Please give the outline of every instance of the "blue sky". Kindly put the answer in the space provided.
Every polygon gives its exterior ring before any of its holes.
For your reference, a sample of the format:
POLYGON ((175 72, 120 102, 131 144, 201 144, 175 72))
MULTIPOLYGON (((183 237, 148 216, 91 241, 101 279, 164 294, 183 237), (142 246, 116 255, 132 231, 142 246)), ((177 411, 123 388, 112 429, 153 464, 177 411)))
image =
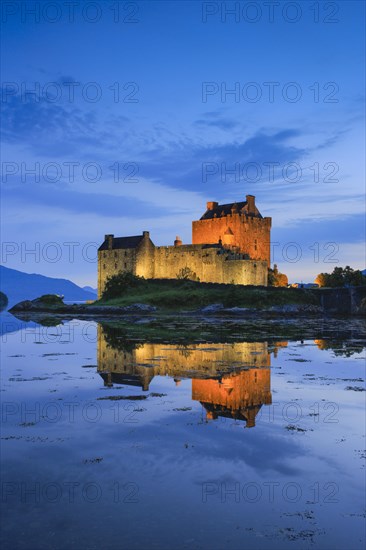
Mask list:
POLYGON ((320 271, 331 271, 336 264, 365 268, 364 241, 364 68, 365 18, 363 2, 261 2, 76 2, 72 15, 64 2, 3 2, 2 69, 2 264, 15 269, 69 278, 80 284, 96 284, 95 249, 107 232, 122 236, 149 230, 156 245, 171 244, 177 234, 190 243, 192 220, 201 217, 208 199, 223 202, 242 201, 246 194, 254 194, 262 215, 273 217, 274 260, 292 281, 311 281, 320 271))

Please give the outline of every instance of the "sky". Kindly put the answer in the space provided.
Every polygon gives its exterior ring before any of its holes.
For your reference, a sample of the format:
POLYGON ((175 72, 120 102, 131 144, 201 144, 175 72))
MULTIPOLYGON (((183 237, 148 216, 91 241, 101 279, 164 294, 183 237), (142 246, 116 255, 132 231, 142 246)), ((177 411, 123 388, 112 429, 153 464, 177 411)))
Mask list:
POLYGON ((71 279, 78 284, 96 286, 97 274, 96 250, 108 233, 117 236, 137 235, 148 229, 155 245, 171 245, 178 234, 185 244, 191 242, 191 222, 205 213, 207 201, 239 202, 252 193, 262 215, 272 217, 272 262, 294 282, 311 282, 319 272, 331 272, 336 265, 365 269, 365 120, 364 99, 365 3, 360 1, 316 2, 211 2, 189 1, 93 2, 75 1, 2 2, 1 82, 2 135, 1 146, 2 264, 21 271, 71 279))

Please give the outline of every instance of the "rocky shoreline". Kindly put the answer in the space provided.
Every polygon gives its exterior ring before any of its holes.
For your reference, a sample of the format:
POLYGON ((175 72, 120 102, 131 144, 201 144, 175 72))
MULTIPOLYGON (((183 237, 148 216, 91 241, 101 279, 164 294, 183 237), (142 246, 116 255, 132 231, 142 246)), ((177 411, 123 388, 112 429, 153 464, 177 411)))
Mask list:
MULTIPOLYGON (((38 315, 50 315, 66 317, 84 316, 91 317, 110 317, 125 315, 132 315, 171 314, 172 312, 166 311, 152 305, 141 303, 134 303, 130 305, 122 306, 97 305, 89 304, 75 304, 69 305, 61 303, 51 305, 43 302, 41 298, 23 301, 10 308, 9 312, 19 317, 38 315)), ((258 308, 259 307, 226 307, 221 303, 214 303, 198 309, 173 312, 177 315, 213 316, 224 317, 230 316, 237 317, 245 317, 260 316, 273 317, 282 316, 286 317, 297 316, 325 316, 342 314, 342 312, 338 312, 336 308, 328 308, 312 304, 289 304, 258 308)), ((349 315, 364 315, 364 307, 359 307, 349 315)))

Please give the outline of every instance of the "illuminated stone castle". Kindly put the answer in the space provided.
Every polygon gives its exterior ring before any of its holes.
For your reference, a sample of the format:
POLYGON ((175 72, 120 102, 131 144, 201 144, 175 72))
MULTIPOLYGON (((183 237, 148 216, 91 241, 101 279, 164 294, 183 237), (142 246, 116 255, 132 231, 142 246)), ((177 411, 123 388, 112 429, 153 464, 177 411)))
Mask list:
POLYGON ((200 219, 192 222, 192 244, 184 245, 178 236, 172 246, 155 246, 148 231, 144 231, 142 235, 126 237, 115 237, 111 234, 107 235, 98 250, 98 298, 102 295, 107 278, 121 271, 127 271, 146 278, 158 279, 165 278, 169 279, 184 278, 214 283, 253 285, 267 285, 267 271, 270 264, 270 240, 271 218, 262 216, 255 204, 255 197, 247 194, 246 201, 221 205, 216 202, 208 202, 206 211, 200 219))

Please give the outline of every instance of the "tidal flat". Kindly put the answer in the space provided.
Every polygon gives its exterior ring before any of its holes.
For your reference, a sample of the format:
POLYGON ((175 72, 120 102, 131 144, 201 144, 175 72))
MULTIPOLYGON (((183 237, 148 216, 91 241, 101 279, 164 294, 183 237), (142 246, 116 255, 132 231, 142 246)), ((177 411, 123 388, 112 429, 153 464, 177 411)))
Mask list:
POLYGON ((365 502, 365 320, 358 318, 245 319, 164 315, 132 315, 117 319, 35 319, 28 323, 2 313, 1 391, 2 419, 1 444, 2 474, 2 544, 9 549, 172 548, 218 549, 222 548, 356 550, 364 547, 366 509, 365 502))

